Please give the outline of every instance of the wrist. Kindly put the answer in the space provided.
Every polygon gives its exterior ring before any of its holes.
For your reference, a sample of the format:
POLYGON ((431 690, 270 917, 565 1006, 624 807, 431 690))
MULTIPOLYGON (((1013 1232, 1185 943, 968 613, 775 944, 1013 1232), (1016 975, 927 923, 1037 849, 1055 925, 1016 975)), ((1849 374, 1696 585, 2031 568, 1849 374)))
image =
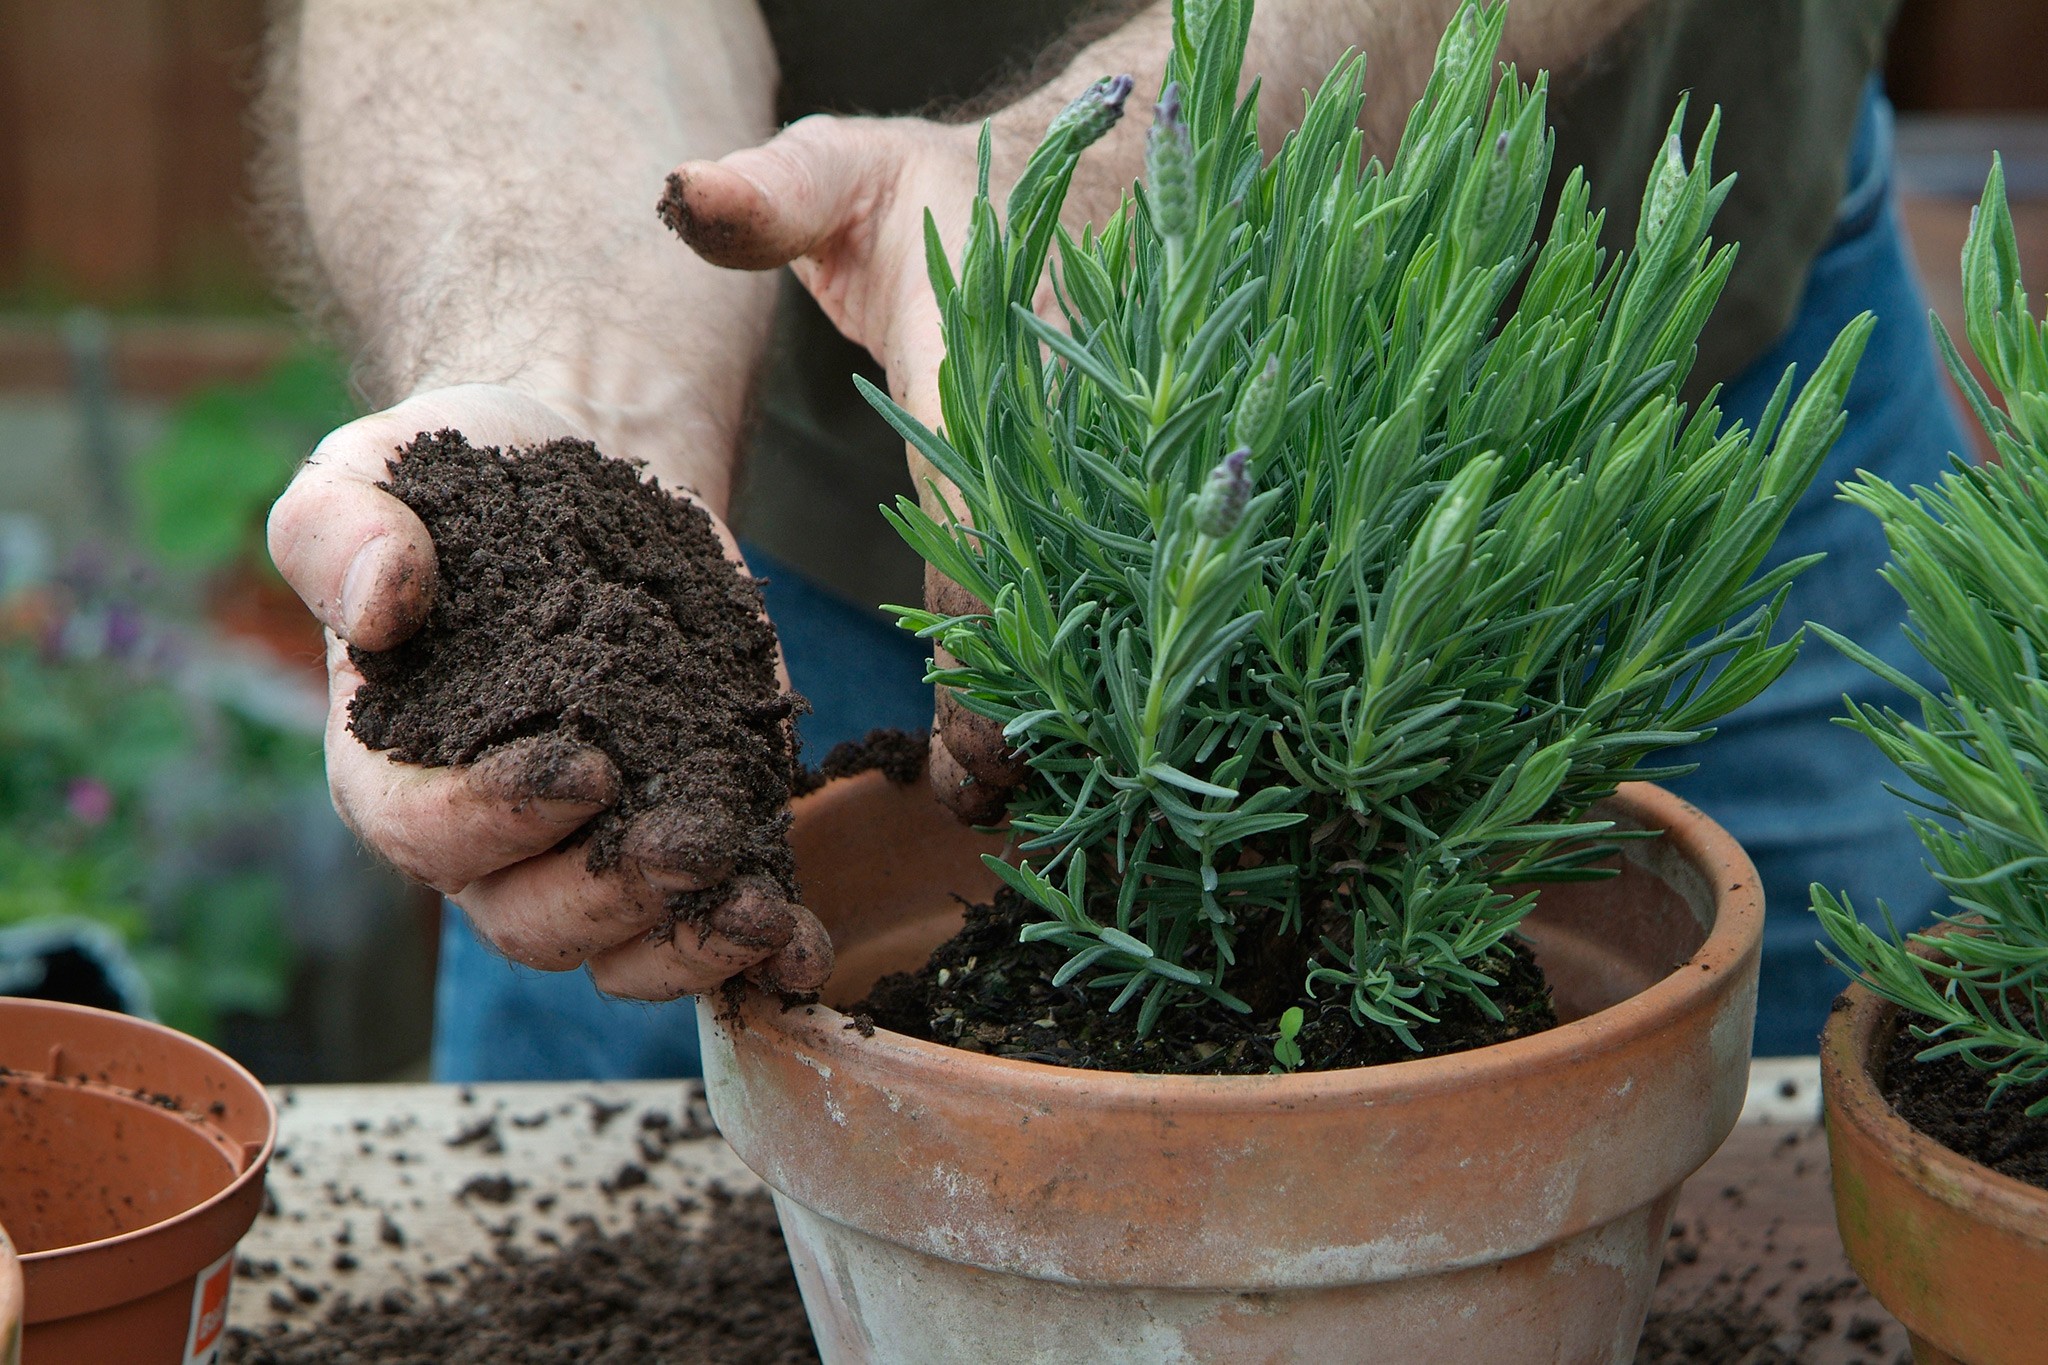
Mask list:
POLYGON ((608 376, 596 368, 543 368, 524 373, 508 385, 548 405, 609 457, 639 462, 670 491, 692 493, 722 520, 728 516, 752 376, 740 377, 717 393, 707 393, 675 371, 658 369, 632 376, 608 376))
POLYGON ((571 329, 551 343, 524 333, 519 355, 443 354, 413 371, 400 391, 414 394, 466 383, 489 383, 540 401, 607 456, 640 462, 670 490, 692 492, 722 519, 728 511, 755 372, 766 335, 772 277, 727 276, 762 297, 728 300, 726 331, 716 340, 681 335, 679 327, 655 341, 645 318, 622 318, 571 329))

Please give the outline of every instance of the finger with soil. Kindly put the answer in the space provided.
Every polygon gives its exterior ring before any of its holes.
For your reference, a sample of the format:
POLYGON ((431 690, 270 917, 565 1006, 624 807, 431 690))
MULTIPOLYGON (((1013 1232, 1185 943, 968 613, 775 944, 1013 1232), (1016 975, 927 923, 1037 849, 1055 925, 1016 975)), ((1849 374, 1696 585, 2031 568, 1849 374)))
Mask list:
MULTIPOLYGON (((1000 819, 1010 792, 1026 778, 1029 769, 1003 735, 1000 723, 962 707, 952 688, 936 686, 931 765, 932 786, 941 801, 965 822, 983 824, 1000 819)), ((928 564, 925 570, 924 594, 929 610, 948 616, 985 615, 989 610, 983 602, 928 564)), ((934 644, 934 665, 941 669, 957 667, 957 660, 946 650, 934 644)))
POLYGON ((981 782, 955 759, 943 734, 935 732, 930 742, 930 780, 935 796, 959 819, 967 824, 983 825, 997 823, 1007 808, 1010 787, 981 782))
MULTIPOLYGON (((792 961, 815 964, 823 930, 806 910, 777 898, 771 885, 757 900, 748 891, 698 920, 679 919, 663 931, 621 945, 590 959, 590 975, 600 991, 619 998, 661 1000, 707 993, 741 972, 776 960, 796 946, 792 961)), ((800 967, 796 976, 816 975, 814 964, 807 972, 800 967)), ((829 974, 830 948, 826 941, 824 961, 829 974)))
POLYGON ((281 574, 327 627, 365 650, 388 650, 412 634, 425 622, 438 581, 434 546, 422 522, 405 504, 361 476, 336 467, 317 452, 271 509, 267 533, 270 552, 281 574))
POLYGON ((358 648, 380 652, 394 647, 422 627, 437 596, 439 579, 435 541, 417 513, 383 486, 392 457, 419 432, 453 424, 466 428, 478 442, 541 442, 580 434, 559 414, 532 397, 482 385, 461 385, 424 394, 339 427, 322 440, 271 511, 267 530, 268 548, 280 572, 322 622, 358 648))
POLYGON ((783 996, 806 995, 821 989, 830 977, 835 965, 835 955, 829 936, 817 919, 806 910, 792 906, 796 911, 794 930, 788 942, 770 958, 748 974, 749 979, 767 990, 783 996))
MULTIPOLYGON (((1029 774, 1020 754, 1009 745, 998 722, 965 709, 949 687, 935 688, 935 718, 931 749, 931 779, 934 792, 955 815, 967 823, 988 824, 1001 820, 1010 794, 1029 774)), ((935 661, 940 668, 952 665, 951 656, 935 646, 935 661)))
POLYGON ((653 885, 671 891, 697 891, 724 881, 731 873, 735 851, 741 846, 745 837, 741 820, 721 803, 710 801, 686 805, 659 806, 635 819, 621 841, 621 857, 637 866, 653 885))
MULTIPOLYGON (((489 875, 456 892, 451 898, 468 913, 478 935, 508 959, 543 971, 570 970, 620 944, 631 942, 670 920, 669 893, 650 884, 635 866, 624 863, 602 873, 591 873, 580 848, 554 850, 489 875)), ((759 960, 758 950, 740 965, 759 960)))
POLYGON ((449 894, 553 848, 618 799, 618 774, 602 751, 554 735, 531 737, 489 752, 472 765, 431 769, 396 762, 368 750, 346 731, 346 697, 330 713, 327 750, 330 791, 342 819, 365 843, 410 878, 449 894))

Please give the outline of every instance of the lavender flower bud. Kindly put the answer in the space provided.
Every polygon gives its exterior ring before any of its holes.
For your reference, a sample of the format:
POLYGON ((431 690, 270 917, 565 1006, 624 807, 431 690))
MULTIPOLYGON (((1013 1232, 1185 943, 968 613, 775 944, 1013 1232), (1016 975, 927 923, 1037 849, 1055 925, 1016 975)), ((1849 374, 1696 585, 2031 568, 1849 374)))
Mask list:
POLYGON ((1063 135, 1072 135, 1077 150, 1092 144, 1106 134, 1122 116, 1125 102, 1135 83, 1129 74, 1099 79, 1060 112, 1048 127, 1047 141, 1063 135))
POLYGON ((1273 421, 1277 417, 1282 401, 1278 357, 1269 357, 1265 367, 1245 383, 1240 393, 1233 419, 1231 432, 1233 444, 1244 449, 1261 449, 1270 438, 1273 421))
POLYGON ((1228 453, 1211 472, 1195 504, 1194 521, 1198 532, 1213 539, 1226 537, 1241 521, 1250 498, 1251 485, 1245 469, 1251 452, 1241 447, 1228 453))
POLYGON ((1447 86, 1454 86, 1462 79, 1478 48, 1479 34, 1477 11, 1472 5, 1461 6, 1457 19, 1447 28, 1439 49, 1437 67, 1447 86))
POLYGON ((1687 176, 1682 146, 1677 135, 1673 134, 1667 142, 1664 154, 1653 172, 1644 211, 1645 238, 1652 238, 1660 231, 1668 219, 1685 184, 1687 176))
POLYGON ((1145 182, 1152 219, 1161 235, 1169 241, 1184 242, 1192 230, 1194 215, 1194 158, 1191 139, 1181 111, 1182 92, 1178 82, 1172 82, 1162 94, 1147 139, 1145 158, 1145 182))
POLYGON ((1512 177, 1512 163, 1509 155, 1510 139, 1507 131, 1501 131, 1495 142, 1481 204, 1479 223, 1482 232, 1490 232, 1499 220, 1506 201, 1512 177))

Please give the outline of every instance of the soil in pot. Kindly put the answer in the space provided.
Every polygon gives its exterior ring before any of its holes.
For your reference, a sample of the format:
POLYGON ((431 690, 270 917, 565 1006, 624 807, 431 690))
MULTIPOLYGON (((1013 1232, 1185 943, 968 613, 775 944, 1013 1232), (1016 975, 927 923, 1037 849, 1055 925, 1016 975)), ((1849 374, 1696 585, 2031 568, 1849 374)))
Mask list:
MULTIPOLYGON (((963 931, 937 949, 922 970, 883 977, 864 1001, 848 1010, 858 1022, 980 1053, 1085 1069, 1171 1074, 1263 1075, 1273 1067, 1277 1022, 1208 1007, 1169 1011, 1146 1038, 1136 1037, 1132 1012, 1106 1014, 1101 992, 1088 996, 1077 983, 1052 984, 1064 956, 1039 944, 1019 943, 1018 932, 1042 915, 1006 886, 990 904, 969 906, 963 931)), ((1366 1066, 1483 1047, 1554 1027, 1558 1022, 1543 975, 1527 948, 1516 942, 1485 965, 1501 984, 1493 995, 1505 1017, 1495 1021, 1461 996, 1439 1010, 1439 1023, 1415 1028, 1422 1052, 1412 1051, 1386 1030, 1357 1027, 1339 1003, 1310 1011, 1299 1036, 1304 1071, 1366 1066)))
POLYGON ((237 1330, 228 1339, 223 1365, 416 1365, 548 1365, 569 1360, 615 1365, 660 1361, 717 1362, 721 1365, 808 1365, 818 1359, 769 1196, 759 1191, 736 1197, 713 1190, 708 1224, 694 1229, 672 1210, 653 1210, 613 1237, 587 1232, 557 1254, 539 1257, 512 1249, 468 1267, 464 1291, 444 1303, 423 1305, 397 1290, 374 1301, 340 1300, 318 1326, 261 1336, 237 1330))
POLYGON ((891 782, 904 785, 922 780, 929 752, 929 732, 879 728, 870 731, 862 740, 842 742, 831 749, 817 767, 804 769, 797 777, 792 796, 802 796, 814 792, 830 781, 880 769, 891 782))
MULTIPOLYGON (((778 689, 775 633, 761 615, 760 589, 725 558, 708 515, 582 441, 563 440, 509 454, 446 430, 417 437, 392 465, 388 488, 422 518, 436 545, 440 587, 423 628, 392 651, 351 653, 365 680, 351 706, 350 727, 366 745, 407 763, 463 765, 515 741, 551 736, 606 752, 622 780, 620 799, 578 832, 594 872, 616 864, 628 826, 652 812, 669 824, 664 842, 709 865, 730 859, 733 876, 770 875, 796 898, 785 833, 795 757, 791 715, 801 703, 778 689)), ((695 895, 712 904, 726 893, 715 886, 695 895)), ((550 761, 545 746, 533 755, 537 767, 550 761)))
POLYGON ((2048 1081, 2013 1087, 1988 1106, 1988 1076, 1954 1055, 1923 1063, 1914 1057, 1930 1044, 1912 1034, 1910 1025, 1933 1028, 1933 1022, 1917 1014, 1899 1022, 1888 1045, 1881 1089, 1888 1102, 1915 1129, 1954 1152, 2009 1177, 2048 1190, 2048 1115, 2028 1119, 2025 1108, 2048 1096, 2048 1081))

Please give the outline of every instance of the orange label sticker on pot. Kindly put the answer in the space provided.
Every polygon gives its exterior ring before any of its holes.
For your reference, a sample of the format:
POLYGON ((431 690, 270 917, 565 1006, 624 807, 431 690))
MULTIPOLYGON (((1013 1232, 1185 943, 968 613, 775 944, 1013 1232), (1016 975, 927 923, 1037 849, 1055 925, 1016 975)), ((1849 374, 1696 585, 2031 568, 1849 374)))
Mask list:
POLYGON ((233 1249, 201 1272, 196 1281, 183 1365, 217 1365, 225 1326, 229 1292, 233 1271, 233 1249))

